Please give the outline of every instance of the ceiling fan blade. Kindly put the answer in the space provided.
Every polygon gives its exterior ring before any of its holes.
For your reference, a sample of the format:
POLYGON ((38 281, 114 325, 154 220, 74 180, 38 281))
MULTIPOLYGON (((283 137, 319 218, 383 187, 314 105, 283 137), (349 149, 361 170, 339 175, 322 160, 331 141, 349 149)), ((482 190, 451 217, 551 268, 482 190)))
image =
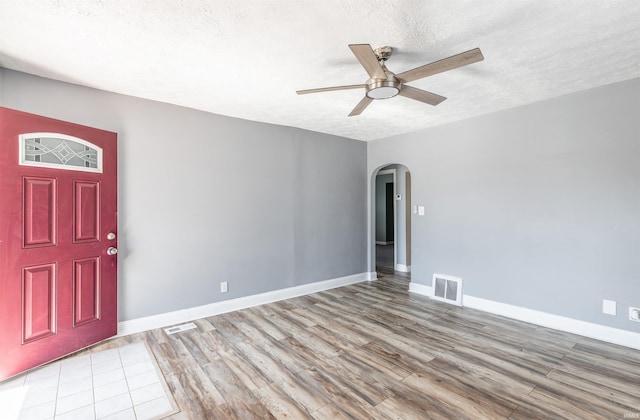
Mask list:
POLYGON ((368 98, 370 97, 365 96, 356 106, 351 112, 348 116, 350 117, 352 116, 356 116, 361 114, 373 100, 374 99, 368 98))
POLYGON ((447 98, 424 90, 405 85, 404 84, 401 90, 400 89, 399 95, 418 101, 426 103, 435 106, 437 105, 447 98))
POLYGON ((480 61, 485 60, 479 48, 475 48, 475 49, 464 52, 438 61, 415 68, 396 75, 396 76, 402 83, 406 83, 443 72, 471 64, 480 61))
POLYGON ((365 88, 367 86, 364 84, 359 84, 357 85, 352 85, 340 86, 320 88, 301 90, 296 91, 297 94, 302 95, 300 94, 305 94, 321 92, 329 91, 344 90, 361 88, 365 88))
POLYGON ((351 44, 348 46, 371 78, 387 79, 387 76, 377 58, 373 50, 369 44, 351 44))

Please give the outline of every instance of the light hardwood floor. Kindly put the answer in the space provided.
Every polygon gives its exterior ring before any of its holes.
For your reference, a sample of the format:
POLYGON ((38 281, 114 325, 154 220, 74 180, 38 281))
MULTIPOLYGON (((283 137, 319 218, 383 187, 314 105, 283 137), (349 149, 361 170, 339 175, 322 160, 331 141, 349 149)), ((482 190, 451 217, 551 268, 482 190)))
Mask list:
POLYGON ((373 282, 367 282, 195 321, 199 329, 168 336, 160 329, 107 341, 87 351, 95 351, 135 341, 147 341, 153 352, 181 411, 172 419, 255 418, 315 418, 319 419, 366 418, 422 419, 426 418, 521 419, 544 418, 640 418, 640 351, 613 345, 465 308, 459 308, 408 293, 408 278, 388 274, 373 282))

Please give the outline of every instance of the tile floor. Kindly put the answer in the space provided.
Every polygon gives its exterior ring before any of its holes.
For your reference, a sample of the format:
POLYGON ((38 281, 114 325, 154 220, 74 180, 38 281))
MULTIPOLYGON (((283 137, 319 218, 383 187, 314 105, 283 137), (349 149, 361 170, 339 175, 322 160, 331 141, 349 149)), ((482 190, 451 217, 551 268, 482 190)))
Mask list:
POLYGON ((36 369, 0 384, 0 418, 10 420, 72 419, 77 420, 94 419, 130 419, 135 420, 160 418, 177 412, 175 403, 157 366, 148 349, 144 343, 136 343, 91 354, 68 358, 36 369))

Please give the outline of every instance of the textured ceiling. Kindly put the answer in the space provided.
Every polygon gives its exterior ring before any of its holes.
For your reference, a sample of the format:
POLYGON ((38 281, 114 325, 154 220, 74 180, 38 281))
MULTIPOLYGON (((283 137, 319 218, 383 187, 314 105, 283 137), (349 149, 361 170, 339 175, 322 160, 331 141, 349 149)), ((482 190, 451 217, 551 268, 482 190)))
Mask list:
POLYGON ((212 0, 0 0, 0 66, 46 77, 111 91, 181 105, 233 117, 302 128, 362 140, 372 140, 467 118, 640 76, 640 0, 472 0, 349 0, 216 1, 212 0), (409 83, 449 98, 435 108, 403 97, 375 101, 358 117, 346 117, 365 94, 362 89, 297 96, 295 90, 366 82, 368 76, 348 48, 349 43, 369 43, 373 48, 389 44, 395 51, 387 63, 389 70, 400 72, 477 47, 483 51, 485 61, 409 83))

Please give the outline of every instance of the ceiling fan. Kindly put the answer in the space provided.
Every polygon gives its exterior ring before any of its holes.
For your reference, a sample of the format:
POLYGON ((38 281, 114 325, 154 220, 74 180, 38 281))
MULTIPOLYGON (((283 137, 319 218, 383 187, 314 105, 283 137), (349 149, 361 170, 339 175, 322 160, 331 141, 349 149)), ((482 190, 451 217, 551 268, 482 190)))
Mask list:
POLYGON ((349 47, 368 74, 370 78, 363 84, 330 87, 302 90, 298 90, 297 95, 329 91, 365 88, 366 92, 364 97, 351 112, 348 116, 355 116, 361 114, 373 100, 392 98, 398 95, 435 106, 444 101, 445 97, 420 89, 405 84, 426 77, 481 61, 485 58, 478 47, 474 49, 434 62, 397 74, 390 71, 385 67, 385 62, 391 55, 393 48, 386 46, 373 50, 369 44, 350 44, 349 47))

